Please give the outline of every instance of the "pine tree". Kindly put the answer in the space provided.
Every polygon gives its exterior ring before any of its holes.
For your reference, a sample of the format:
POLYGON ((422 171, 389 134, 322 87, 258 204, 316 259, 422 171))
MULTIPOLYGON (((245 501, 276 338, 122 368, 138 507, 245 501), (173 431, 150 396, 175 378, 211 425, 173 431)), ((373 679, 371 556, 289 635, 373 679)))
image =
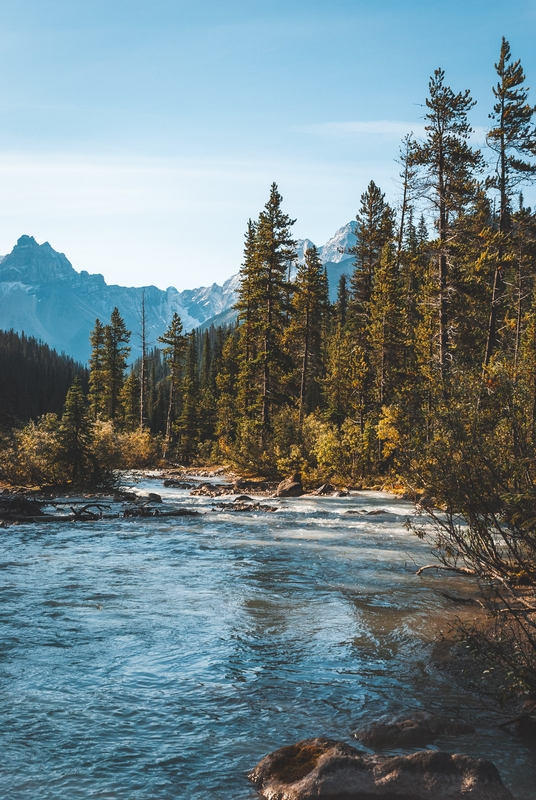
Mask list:
POLYGON ((481 165, 481 154, 470 147, 468 140, 472 130, 467 117, 469 111, 475 104, 468 90, 457 94, 444 85, 444 71, 437 68, 429 83, 429 96, 426 100, 426 138, 422 143, 412 143, 409 165, 418 170, 420 194, 429 200, 435 210, 438 235, 437 248, 437 290, 436 294, 438 329, 438 353, 437 360, 441 377, 443 376, 452 357, 450 349, 450 328, 452 320, 449 316, 450 277, 449 262, 449 247, 454 229, 455 221, 475 195, 475 170, 481 165))
POLYGON ((503 303, 506 285, 505 272, 508 265, 507 250, 513 229, 511 217, 511 205, 513 195, 520 183, 533 178, 536 174, 536 162, 532 160, 536 153, 536 130, 531 123, 536 108, 528 104, 528 90, 524 85, 525 75, 519 59, 511 64, 511 52, 509 44, 503 36, 499 60, 495 67, 499 80, 493 91, 496 101, 489 118, 495 123, 487 135, 487 143, 496 156, 495 171, 488 184, 499 192, 499 210, 496 267, 494 273, 487 341, 483 365, 487 366, 497 346, 497 329, 500 309, 503 303))

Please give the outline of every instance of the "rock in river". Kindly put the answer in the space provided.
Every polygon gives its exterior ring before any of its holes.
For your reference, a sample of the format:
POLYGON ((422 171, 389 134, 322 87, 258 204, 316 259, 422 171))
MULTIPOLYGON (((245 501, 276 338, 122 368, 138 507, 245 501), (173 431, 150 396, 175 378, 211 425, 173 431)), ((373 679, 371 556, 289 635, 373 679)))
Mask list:
POLYGON ((474 727, 463 721, 432 715, 426 712, 417 712, 409 716, 404 715, 395 717, 385 716, 380 718, 368 725, 354 731, 352 735, 364 745, 373 749, 385 749, 423 747, 433 742, 440 735, 460 735, 474 733, 474 727))
POLYGON ((279 749, 263 758, 249 776, 266 800, 382 800, 487 800, 515 800, 503 784, 496 768, 491 762, 463 755, 427 750, 404 756, 386 756, 365 754, 344 743, 318 737, 279 749))
POLYGON ((299 497, 304 494, 303 486, 302 485, 300 473, 296 473, 279 484, 275 493, 275 497, 299 497))

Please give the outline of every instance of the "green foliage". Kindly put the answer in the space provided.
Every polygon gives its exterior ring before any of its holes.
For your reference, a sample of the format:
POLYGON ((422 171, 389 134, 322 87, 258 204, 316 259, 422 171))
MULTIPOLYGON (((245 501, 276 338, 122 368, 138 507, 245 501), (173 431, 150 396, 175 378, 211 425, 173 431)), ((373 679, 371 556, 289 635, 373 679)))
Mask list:
POLYGON ((88 375, 87 370, 67 356, 58 354, 48 346, 31 337, 11 331, 0 331, 0 425, 9 426, 34 420, 47 413, 61 414, 67 391, 78 375, 83 386, 87 387, 88 375))

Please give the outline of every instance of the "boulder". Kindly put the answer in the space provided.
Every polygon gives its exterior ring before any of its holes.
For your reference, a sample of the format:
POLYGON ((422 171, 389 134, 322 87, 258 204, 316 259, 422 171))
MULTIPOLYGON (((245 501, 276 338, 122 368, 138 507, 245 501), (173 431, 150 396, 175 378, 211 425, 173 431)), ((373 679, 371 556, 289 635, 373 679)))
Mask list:
POLYGON ((462 721, 432 715, 426 712, 416 712, 411 717, 403 716, 392 717, 386 716, 382 717, 370 724, 354 731, 352 735, 364 745, 373 749, 385 749, 423 747, 435 741, 438 736, 447 735, 461 735, 474 733, 474 727, 462 721))
POLYGON ((275 493, 275 497, 298 497, 304 494, 300 473, 295 473, 290 477, 281 482, 278 486, 275 493))
POLYGON ((162 499, 160 495, 152 492, 147 495, 147 499, 149 502, 156 503, 162 503, 162 499))
POLYGON ((335 487, 328 483, 324 483, 313 492, 314 495, 324 495, 331 494, 335 491, 335 487))
POLYGON ((195 484, 190 481, 186 481, 178 479, 172 478, 168 478, 163 481, 163 486, 166 487, 185 489, 191 489, 195 484))
POLYGON ((379 800, 483 800, 515 800, 503 784, 496 768, 491 762, 463 755, 427 750, 404 756, 386 756, 365 754, 346 744, 321 737, 306 740, 280 749, 262 759, 249 776, 266 800, 379 800))

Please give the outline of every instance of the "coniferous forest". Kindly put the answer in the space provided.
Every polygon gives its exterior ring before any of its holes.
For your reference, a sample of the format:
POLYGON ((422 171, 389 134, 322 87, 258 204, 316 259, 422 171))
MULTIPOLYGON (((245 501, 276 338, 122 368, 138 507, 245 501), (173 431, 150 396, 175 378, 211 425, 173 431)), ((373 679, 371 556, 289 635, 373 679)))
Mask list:
POLYGON ((83 375, 71 385, 61 417, 55 395, 28 400, 21 418, 33 420, 10 436, 4 474, 18 482, 91 483, 115 468, 160 464, 228 464, 245 473, 279 478, 299 471, 308 486, 329 480, 341 486, 364 487, 401 484, 427 509, 426 525, 416 533, 432 537, 444 568, 477 576, 494 586, 488 600, 494 609, 499 640, 474 629, 471 640, 509 674, 509 684, 536 689, 536 631, 534 591, 536 571, 536 213, 524 201, 522 188, 536 179, 536 130, 523 69, 504 38, 497 59, 485 147, 474 147, 470 116, 475 103, 469 90, 451 89, 441 68, 430 77, 422 137, 406 136, 400 149, 399 203, 393 207, 372 180, 359 199, 353 273, 340 279, 336 303, 329 303, 326 271, 314 246, 298 264, 292 219, 275 182, 258 217, 247 223, 235 325, 185 333, 177 314, 158 343, 148 343, 142 308, 139 331, 129 332, 117 308, 109 321, 96 321, 91 337, 92 352, 87 395, 83 375), (129 367, 133 334, 141 338, 142 356, 129 367))

